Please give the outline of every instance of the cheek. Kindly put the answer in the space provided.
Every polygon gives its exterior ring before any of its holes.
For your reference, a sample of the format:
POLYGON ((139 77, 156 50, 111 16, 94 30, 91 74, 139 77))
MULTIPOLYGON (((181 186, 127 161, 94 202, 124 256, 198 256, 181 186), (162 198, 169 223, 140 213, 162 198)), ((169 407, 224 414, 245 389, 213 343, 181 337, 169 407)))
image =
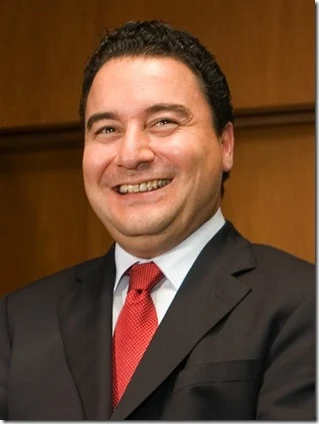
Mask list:
POLYGON ((209 144, 205 139, 202 143, 200 139, 193 140, 191 143, 184 139, 177 143, 171 144, 167 150, 162 152, 167 158, 179 168, 181 172, 187 173, 192 175, 197 174, 210 173, 221 168, 222 164, 221 152, 218 143, 213 141, 209 144))
POLYGON ((109 164, 108 155, 102 149, 97 146, 90 145, 85 147, 84 150, 82 163, 84 178, 92 182, 95 182, 100 179, 103 174, 107 168, 109 164))
POLYGON ((171 138, 167 143, 158 144, 154 150, 158 156, 164 158, 168 162, 169 162, 182 171, 194 171, 201 159, 201 153, 198 147, 196 140, 190 139, 188 134, 184 134, 180 135, 179 133, 178 137, 171 138))

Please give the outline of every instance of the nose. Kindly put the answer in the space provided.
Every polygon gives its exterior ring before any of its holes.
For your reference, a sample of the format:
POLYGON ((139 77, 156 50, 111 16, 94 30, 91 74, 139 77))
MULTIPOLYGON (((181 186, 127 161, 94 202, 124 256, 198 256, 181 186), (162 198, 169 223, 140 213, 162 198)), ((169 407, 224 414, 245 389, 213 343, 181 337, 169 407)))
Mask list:
POLYGON ((137 128, 128 128, 123 136, 119 141, 118 150, 115 162, 117 166, 120 166, 129 169, 135 169, 142 163, 152 162, 156 156, 150 146, 150 142, 149 138, 143 129, 137 128))

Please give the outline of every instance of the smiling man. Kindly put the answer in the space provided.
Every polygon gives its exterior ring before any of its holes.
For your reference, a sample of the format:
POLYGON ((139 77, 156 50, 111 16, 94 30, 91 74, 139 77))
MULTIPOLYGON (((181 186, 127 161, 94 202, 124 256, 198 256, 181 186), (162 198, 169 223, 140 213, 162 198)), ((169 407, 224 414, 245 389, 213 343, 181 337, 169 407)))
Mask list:
POLYGON ((101 68, 94 79, 87 99, 85 115, 87 124, 86 128, 83 167, 86 191, 91 204, 99 217, 115 240, 128 252, 142 258, 153 258, 175 247, 215 214, 219 206, 223 171, 229 171, 232 165, 233 149, 233 127, 229 121, 219 136, 214 128, 211 109, 198 79, 186 64, 174 58, 136 57, 125 56, 107 61, 101 68))
POLYGON ((80 112, 85 128, 83 171, 85 188, 90 204, 116 243, 105 256, 60 272, 6 297, 0 303, 0 418, 18 420, 308 420, 315 418, 314 369, 314 270, 312 265, 270 247, 252 244, 241 236, 223 216, 220 206, 224 183, 233 164, 234 137, 231 98, 227 82, 213 55, 191 35, 158 21, 146 22, 131 22, 106 34, 85 68, 80 112))

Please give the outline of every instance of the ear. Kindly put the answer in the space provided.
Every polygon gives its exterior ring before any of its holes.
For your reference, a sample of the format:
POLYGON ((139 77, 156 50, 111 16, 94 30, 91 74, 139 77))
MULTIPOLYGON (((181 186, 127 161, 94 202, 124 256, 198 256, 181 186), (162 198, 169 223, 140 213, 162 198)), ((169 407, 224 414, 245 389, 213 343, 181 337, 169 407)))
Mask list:
POLYGON ((234 131, 233 124, 229 122, 226 126, 220 138, 222 156, 223 170, 226 172, 230 171, 233 165, 233 161, 234 141, 234 131))

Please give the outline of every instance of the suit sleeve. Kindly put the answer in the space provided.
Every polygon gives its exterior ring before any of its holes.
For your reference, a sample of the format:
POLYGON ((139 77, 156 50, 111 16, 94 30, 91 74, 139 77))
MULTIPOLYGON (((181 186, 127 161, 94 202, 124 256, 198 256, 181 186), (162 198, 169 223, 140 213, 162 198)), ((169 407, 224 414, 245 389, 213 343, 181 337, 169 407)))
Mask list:
POLYGON ((302 302, 292 313, 281 329, 271 348, 269 361, 263 377, 258 399, 256 420, 315 420, 315 308, 315 294, 302 302))
POLYGON ((0 300, 0 419, 3 420, 7 419, 7 382, 9 365, 11 350, 11 341, 10 341, 8 325, 6 303, 6 298, 0 300))

